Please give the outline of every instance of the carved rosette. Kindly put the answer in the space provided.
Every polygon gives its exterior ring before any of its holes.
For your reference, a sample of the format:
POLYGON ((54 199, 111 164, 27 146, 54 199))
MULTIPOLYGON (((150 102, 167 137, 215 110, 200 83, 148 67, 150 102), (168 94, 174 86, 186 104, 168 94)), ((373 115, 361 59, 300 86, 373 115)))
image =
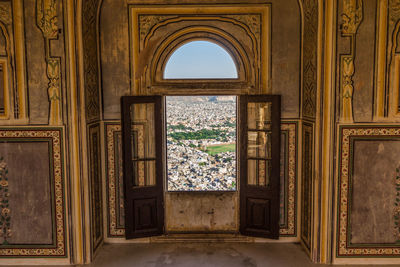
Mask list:
POLYGON ((341 15, 342 20, 341 29, 341 35, 344 37, 350 37, 350 45, 351 49, 350 53, 342 56, 341 59, 341 108, 340 121, 343 123, 353 123, 353 118, 352 103, 354 86, 353 85, 353 76, 355 71, 354 67, 355 51, 355 42, 357 31, 362 21, 363 17, 363 0, 343 0, 343 12, 341 15))

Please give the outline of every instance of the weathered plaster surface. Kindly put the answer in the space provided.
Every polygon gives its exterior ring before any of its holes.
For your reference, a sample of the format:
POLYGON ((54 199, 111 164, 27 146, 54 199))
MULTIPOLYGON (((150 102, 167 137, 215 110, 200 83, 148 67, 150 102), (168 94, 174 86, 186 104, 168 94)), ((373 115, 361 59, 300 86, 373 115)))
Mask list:
POLYGON ((166 231, 178 232, 193 231, 237 231, 237 221, 236 216, 238 208, 237 205, 237 192, 220 192, 216 193, 208 192, 203 193, 199 192, 183 192, 179 193, 173 192, 168 192, 165 196, 166 231))
POLYGON ((37 124, 47 124, 48 120, 49 104, 47 90, 48 80, 46 74, 46 69, 44 41, 43 36, 40 30, 36 25, 36 16, 35 12, 36 6, 36 1, 32 0, 26 0, 24 3, 25 37, 26 43, 26 54, 27 70, 28 84, 29 108, 30 122, 37 124))
POLYGON ((6 143, 2 142, 0 145, 0 157, 4 157, 4 161, 7 165, 8 171, 10 215, 11 219, 11 237, 7 240, 11 244, 49 244, 53 243, 52 238, 53 234, 52 225, 51 197, 49 151, 47 142, 23 143, 6 143))
POLYGON ((355 60, 355 71, 353 79, 354 81, 353 105, 354 115, 354 120, 357 122, 370 122, 372 118, 374 75, 375 47, 375 38, 376 12, 377 0, 363 0, 363 9, 364 13, 363 20, 359 27, 356 37, 355 60))
POLYGON ((271 57, 272 65, 272 90, 273 94, 279 94, 283 97, 281 98, 282 114, 282 118, 295 118, 299 116, 299 104, 300 82, 300 51, 301 47, 300 38, 301 21, 300 14, 300 9, 297 1, 292 0, 288 1, 272 1, 272 37, 271 35, 272 49, 271 57))
POLYGON ((129 47, 128 12, 126 1, 104 0, 101 8, 100 25, 100 41, 102 82, 104 109, 104 119, 120 119, 120 97, 124 95, 129 95, 130 89, 130 75, 129 66, 130 62, 129 47))
POLYGON ((366 141, 355 141, 354 150, 354 162, 350 219, 351 236, 350 241, 353 244, 366 243, 370 244, 375 243, 393 243, 397 240, 394 231, 394 203, 396 199, 395 182, 396 170, 400 165, 400 141, 376 141, 368 140, 366 141))

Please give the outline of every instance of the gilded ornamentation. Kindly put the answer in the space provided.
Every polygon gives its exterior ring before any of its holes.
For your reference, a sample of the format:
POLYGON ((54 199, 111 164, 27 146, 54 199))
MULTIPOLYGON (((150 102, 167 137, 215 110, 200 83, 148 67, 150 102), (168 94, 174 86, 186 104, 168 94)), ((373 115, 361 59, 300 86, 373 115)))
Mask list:
POLYGON ((390 19, 390 23, 393 24, 397 23, 397 22, 400 18, 400 0, 389 0, 389 5, 390 19))
POLYGON ((100 105, 99 82, 98 50, 97 41, 97 12, 99 5, 99 0, 87 0, 82 2, 82 7, 84 16, 82 17, 83 43, 84 71, 85 91, 85 95, 86 117, 88 122, 92 122, 100 119, 100 105))
POLYGON ((359 27, 362 21, 363 17, 363 0, 343 0, 343 9, 342 16, 341 33, 343 37, 350 37, 350 53, 341 56, 341 108, 340 121, 343 123, 353 123, 353 112, 352 103, 354 86, 353 85, 353 77, 355 70, 354 66, 355 54, 355 46, 356 34, 359 27))
POLYGON ((0 21, 7 25, 10 25, 12 23, 12 19, 11 14, 12 14, 11 7, 8 3, 0 2, 0 21))
POLYGON ((58 39, 58 29, 57 22, 58 24, 57 13, 57 9, 56 0, 37 0, 36 4, 36 10, 37 14, 36 15, 37 25, 43 33, 44 38, 49 39, 58 39))
POLYGON ((315 118, 316 110, 316 101, 317 79, 317 57, 318 41, 317 37, 318 33, 317 27, 318 23, 318 4, 316 0, 304 0, 303 6, 304 14, 304 30, 303 53, 304 66, 303 69, 303 77, 302 100, 302 116, 310 118, 315 118))
MULTIPOLYGON (((55 231, 55 242, 53 247, 38 247, 35 245, 23 248, 19 247, 11 248, 0 248, 0 257, 5 256, 23 256, 32 257, 36 256, 61 257, 66 257, 65 221, 64 180, 62 129, 58 128, 35 128, 31 129, 23 129, 19 130, 11 129, 4 129, 0 130, 0 140, 3 138, 9 140, 14 138, 17 140, 25 139, 30 140, 34 139, 47 141, 51 140, 50 144, 52 153, 50 154, 52 165, 52 176, 54 197, 55 213, 53 216, 55 231)), ((0 180, 0 184, 5 184, 4 180, 0 180)), ((0 169, 2 167, 0 161, 0 169)))
POLYGON ((62 125, 61 93, 60 67, 61 69, 60 60, 58 57, 52 57, 50 51, 50 40, 57 39, 58 37, 58 29, 57 4, 55 0, 37 0, 36 5, 36 19, 37 25, 42 32, 45 42, 45 49, 47 68, 47 76, 49 80, 47 91, 50 104, 49 125, 62 125))
POLYGON ((170 16, 172 15, 167 16, 163 15, 140 15, 139 18, 139 29, 140 39, 141 41, 144 40, 144 39, 153 27, 155 25, 159 23, 168 19, 176 17, 177 16, 170 16))
POLYGON ((245 14, 247 15, 224 15, 224 17, 232 18, 244 24, 249 27, 250 31, 256 36, 257 36, 257 39, 260 39, 261 29, 262 22, 261 21, 261 16, 259 15, 250 15, 245 14))
POLYGON ((2 156, 0 159, 0 237, 3 237, 3 241, 2 245, 7 245, 9 244, 7 239, 12 236, 11 227, 11 217, 10 212, 11 214, 9 203, 9 196, 10 196, 8 188, 8 172, 7 165, 2 156))
POLYGON ((51 115, 49 119, 49 125, 56 125, 62 121, 61 114, 61 106, 60 99, 61 101, 60 90, 60 62, 59 58, 49 58, 47 62, 47 76, 49 80, 48 89, 48 95, 50 103, 50 110, 52 111, 51 115))
POLYGON ((345 56, 343 57, 342 58, 342 94, 342 103, 343 103, 341 107, 342 109, 342 122, 352 123, 353 119, 352 108, 353 87, 353 82, 352 78, 354 74, 354 68, 353 57, 351 56, 345 56))
POLYGON ((363 1, 361 0, 343 0, 343 12, 341 16, 342 18, 342 23, 341 27, 342 35, 352 35, 356 34, 358 28, 363 18, 363 1))
MULTIPOLYGON (((337 238, 336 253, 338 257, 371 256, 400 256, 400 248, 392 246, 390 247, 381 246, 377 244, 373 246, 361 247, 350 246, 349 233, 349 225, 350 208, 349 203, 351 200, 350 187, 351 189, 351 169, 352 163, 351 138, 354 137, 370 136, 374 138, 381 137, 400 137, 400 127, 385 127, 361 126, 357 127, 353 126, 342 126, 340 129, 340 146, 339 179, 338 205, 337 238)), ((398 187, 397 180, 396 178, 396 187, 398 187)))

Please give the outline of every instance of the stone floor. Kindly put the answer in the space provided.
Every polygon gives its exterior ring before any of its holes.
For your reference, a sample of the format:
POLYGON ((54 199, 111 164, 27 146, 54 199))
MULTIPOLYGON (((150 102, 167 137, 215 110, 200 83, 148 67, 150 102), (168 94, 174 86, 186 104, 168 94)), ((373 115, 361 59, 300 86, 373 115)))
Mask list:
MULTIPOLYGON (((266 243, 182 243, 163 243, 141 244, 106 244, 100 250, 94 262, 88 266, 101 267, 125 267, 130 266, 157 267, 161 266, 182 267, 180 266, 190 267, 205 266, 210 267, 214 266, 223 267, 240 267, 238 266, 250 267, 257 266, 262 267, 266 266, 281 267, 279 266, 290 267, 329 266, 313 264, 299 244, 266 243)), ((345 265, 350 267, 356 265, 345 265)))

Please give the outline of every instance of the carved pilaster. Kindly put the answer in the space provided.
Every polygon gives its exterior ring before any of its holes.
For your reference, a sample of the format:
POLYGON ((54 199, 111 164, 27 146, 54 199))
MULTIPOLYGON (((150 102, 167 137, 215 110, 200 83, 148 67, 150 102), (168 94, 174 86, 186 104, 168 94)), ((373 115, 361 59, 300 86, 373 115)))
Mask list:
POLYGON ((341 56, 341 108, 340 121, 343 123, 353 123, 353 112, 352 103, 354 87, 353 84, 353 76, 355 71, 354 67, 355 51, 355 44, 356 34, 360 24, 361 24, 363 17, 363 0, 343 0, 343 11, 341 15, 342 20, 341 29, 341 36, 350 38, 350 53, 341 56))
POLYGON ((50 104, 49 119, 49 125, 62 125, 61 95, 60 64, 60 59, 56 57, 52 57, 50 51, 50 40, 58 39, 58 28, 57 5, 56 0, 37 0, 36 5, 36 19, 37 25, 42 32, 45 42, 45 49, 47 69, 47 76, 49 80, 47 91, 50 104))

